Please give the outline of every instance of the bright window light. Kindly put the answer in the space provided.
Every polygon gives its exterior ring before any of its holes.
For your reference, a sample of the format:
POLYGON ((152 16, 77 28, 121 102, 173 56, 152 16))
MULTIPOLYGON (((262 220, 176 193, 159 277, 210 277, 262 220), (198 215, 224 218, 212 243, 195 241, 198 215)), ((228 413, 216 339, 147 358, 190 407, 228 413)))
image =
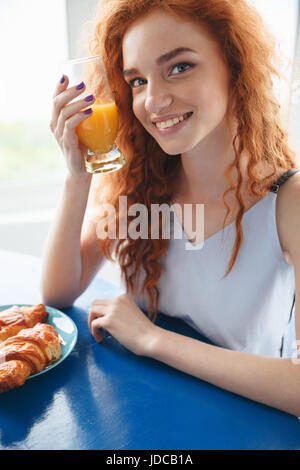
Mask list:
POLYGON ((49 130, 50 115, 54 88, 60 77, 57 65, 67 58, 67 40, 65 4, 64 0, 12 0, 0 3, 0 32, 1 54, 0 95, 0 182, 34 179, 38 177, 47 178, 61 168, 62 163, 58 148, 49 130))

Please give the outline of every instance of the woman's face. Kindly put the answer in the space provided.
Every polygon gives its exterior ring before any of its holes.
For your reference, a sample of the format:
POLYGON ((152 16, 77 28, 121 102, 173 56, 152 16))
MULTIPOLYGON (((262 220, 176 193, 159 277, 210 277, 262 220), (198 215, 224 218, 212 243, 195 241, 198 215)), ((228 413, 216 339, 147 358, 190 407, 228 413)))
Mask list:
POLYGON ((127 30, 123 40, 123 64, 124 78, 132 89, 133 111, 138 120, 166 153, 172 155, 180 154, 192 150, 207 136, 219 127, 224 121, 228 105, 228 98, 230 74, 217 45, 203 28, 185 19, 180 20, 172 15, 160 10, 154 10, 145 16, 135 21, 127 30))

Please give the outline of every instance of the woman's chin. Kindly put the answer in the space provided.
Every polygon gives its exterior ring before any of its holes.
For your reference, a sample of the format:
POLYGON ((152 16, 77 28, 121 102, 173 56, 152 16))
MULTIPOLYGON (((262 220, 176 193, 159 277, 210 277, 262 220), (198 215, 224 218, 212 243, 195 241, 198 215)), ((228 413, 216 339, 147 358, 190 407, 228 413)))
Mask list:
POLYGON ((176 157, 177 156, 187 152, 193 149, 194 148, 190 146, 192 145, 161 145, 158 141, 158 143, 164 152, 169 155, 172 156, 176 157))

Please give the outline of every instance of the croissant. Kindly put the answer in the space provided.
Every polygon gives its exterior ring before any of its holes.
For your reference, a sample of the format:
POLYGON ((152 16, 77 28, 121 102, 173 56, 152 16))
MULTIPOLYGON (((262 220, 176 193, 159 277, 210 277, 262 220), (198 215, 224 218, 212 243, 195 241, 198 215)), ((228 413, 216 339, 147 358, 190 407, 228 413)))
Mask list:
POLYGON ((34 327, 21 330, 18 334, 7 339, 0 344, 0 393, 4 392, 16 387, 22 386, 29 375, 34 374, 41 371, 51 363, 59 359, 61 355, 61 348, 58 333, 53 326, 47 323, 37 323, 34 327))
POLYGON ((17 306, 13 306, 10 308, 1 312, 0 313, 0 343, 8 338, 17 334, 24 328, 32 328, 36 324, 40 322, 46 322, 48 318, 48 313, 42 303, 37 305, 28 307, 26 306, 19 307, 17 306))

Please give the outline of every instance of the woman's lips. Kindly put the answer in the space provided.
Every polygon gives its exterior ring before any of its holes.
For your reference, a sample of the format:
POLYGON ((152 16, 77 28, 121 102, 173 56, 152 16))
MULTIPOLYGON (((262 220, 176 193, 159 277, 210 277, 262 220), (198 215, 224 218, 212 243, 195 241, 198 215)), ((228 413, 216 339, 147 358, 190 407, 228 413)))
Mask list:
POLYGON ((155 126, 156 130, 160 135, 164 135, 164 136, 175 133, 181 129, 185 126, 187 122, 193 114, 192 112, 190 113, 186 113, 188 116, 182 121, 167 128, 160 128, 155 125, 157 124, 152 124, 155 126))

